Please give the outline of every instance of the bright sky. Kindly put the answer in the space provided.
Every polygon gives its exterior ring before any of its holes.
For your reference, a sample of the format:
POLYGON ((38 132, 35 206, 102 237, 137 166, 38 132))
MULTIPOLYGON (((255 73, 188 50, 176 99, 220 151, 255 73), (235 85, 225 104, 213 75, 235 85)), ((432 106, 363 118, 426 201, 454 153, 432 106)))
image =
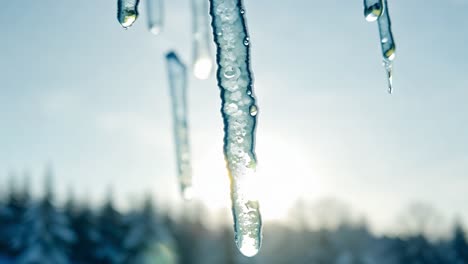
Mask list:
MULTIPOLYGON (((264 183, 260 195, 268 197, 262 205, 271 216, 286 209, 298 196, 314 199, 331 196, 345 201, 367 216, 378 230, 394 224, 396 214, 411 201, 426 201, 450 217, 456 214, 467 217, 468 167, 468 64, 466 50, 468 39, 467 1, 389 0, 397 51, 394 80, 395 94, 387 95, 385 75, 381 62, 377 24, 364 21, 361 0, 351 1, 337 0, 321 1, 299 0, 287 6, 284 1, 245 1, 252 51, 252 66, 255 78, 255 89, 260 109, 257 136, 257 153, 259 160, 259 178, 264 183)), ((35 185, 40 184, 46 162, 53 162, 58 190, 63 195, 71 185, 78 196, 89 196, 98 201, 102 199, 111 184, 121 204, 149 189, 161 200, 178 200, 168 85, 164 59, 164 53, 173 47, 188 64, 191 58, 190 1, 178 0, 166 1, 166 26, 161 36, 155 37, 147 31, 145 13, 142 5, 140 18, 132 28, 123 31, 116 19, 116 0, 90 1, 15 0, 2 3, 0 54, 0 183, 5 185, 10 172, 31 171, 35 185)), ((222 127, 219 93, 214 77, 204 82, 191 78, 189 104, 194 176, 203 200, 224 206, 228 197, 227 179, 222 154, 222 127)))

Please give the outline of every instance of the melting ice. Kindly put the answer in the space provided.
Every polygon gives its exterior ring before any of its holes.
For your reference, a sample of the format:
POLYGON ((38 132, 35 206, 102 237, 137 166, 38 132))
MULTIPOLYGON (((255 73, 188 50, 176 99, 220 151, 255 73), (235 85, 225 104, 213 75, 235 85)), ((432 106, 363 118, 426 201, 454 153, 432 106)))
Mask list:
POLYGON ((254 147, 256 119, 258 111, 252 89, 253 84, 252 75, 250 70, 249 53, 250 41, 248 37, 241 0, 210 0, 211 6, 210 11, 213 21, 212 25, 217 49, 217 61, 218 67, 217 78, 222 97, 222 114, 225 126, 224 147, 224 152, 231 183, 231 193, 232 209, 234 221, 235 241, 238 248, 245 256, 253 256, 257 254, 261 246, 262 232, 262 222, 258 200, 256 196, 258 185, 256 181, 255 172, 257 162, 254 147))

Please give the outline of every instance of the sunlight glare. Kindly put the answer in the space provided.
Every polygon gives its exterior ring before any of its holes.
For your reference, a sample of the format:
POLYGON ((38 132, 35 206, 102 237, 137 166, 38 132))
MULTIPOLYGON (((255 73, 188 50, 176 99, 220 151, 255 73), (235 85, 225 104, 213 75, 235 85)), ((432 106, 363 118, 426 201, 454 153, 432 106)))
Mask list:
MULTIPOLYGON (((284 220, 288 215, 289 211, 298 199, 303 196, 319 196, 319 181, 312 171, 310 164, 311 157, 302 150, 298 144, 282 136, 265 136, 257 142, 257 153, 259 157, 259 163, 256 171, 242 179, 244 188, 241 192, 247 192, 249 196, 259 200, 263 220, 284 220)), ((193 180, 194 196, 199 199, 211 210, 217 210, 231 206, 229 181, 223 157, 222 150, 213 148, 194 161, 194 176, 193 180)))
POLYGON ((212 70, 213 64, 212 60, 208 57, 199 57, 195 62, 193 68, 194 75, 197 79, 204 80, 208 79, 210 77, 212 70))

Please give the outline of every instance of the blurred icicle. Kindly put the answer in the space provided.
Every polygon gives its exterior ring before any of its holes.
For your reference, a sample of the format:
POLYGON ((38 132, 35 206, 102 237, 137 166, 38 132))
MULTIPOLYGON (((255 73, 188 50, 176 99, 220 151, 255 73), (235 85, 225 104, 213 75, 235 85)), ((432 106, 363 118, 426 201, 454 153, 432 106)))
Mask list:
POLYGON ((169 81, 174 123, 174 132, 176 152, 178 175, 181 192, 185 199, 191 199, 193 194, 192 185, 192 174, 189 139, 188 134, 187 107, 186 93, 187 87, 187 74, 186 67, 174 52, 169 52, 166 56, 168 75, 169 81))
POLYGON ((155 34, 153 35, 157 35, 162 31, 163 25, 163 0, 146 0, 147 4, 148 27, 151 33, 155 34))
POLYGON ((366 20, 371 22, 377 20, 379 29, 380 37, 380 43, 382 51, 383 59, 383 64, 387 74, 388 84, 388 92, 392 94, 393 88, 393 62, 395 58, 395 45, 392 31, 390 15, 389 16, 388 5, 387 0, 364 0, 364 13, 366 20))
POLYGON ((262 222, 257 194, 259 185, 258 185, 255 173, 257 161, 254 149, 255 130, 257 115, 257 107, 252 89, 253 83, 252 73, 250 69, 250 44, 241 0, 210 0, 211 5, 210 10, 213 21, 212 25, 217 51, 217 60, 218 68, 217 75, 218 85, 221 91, 222 107, 222 114, 225 126, 224 153, 230 179, 232 208, 234 221, 235 243, 243 255, 250 257, 256 255, 261 247, 262 231, 262 222))
POLYGON ((118 3, 117 17, 120 24, 126 29, 131 26, 132 26, 138 17, 138 8, 139 0, 118 0, 117 5, 118 3))
POLYGON ((192 0, 193 32, 193 72, 195 77, 202 80, 209 78, 212 72, 213 64, 213 59, 211 50, 210 45, 211 45, 209 13, 208 0, 192 0))

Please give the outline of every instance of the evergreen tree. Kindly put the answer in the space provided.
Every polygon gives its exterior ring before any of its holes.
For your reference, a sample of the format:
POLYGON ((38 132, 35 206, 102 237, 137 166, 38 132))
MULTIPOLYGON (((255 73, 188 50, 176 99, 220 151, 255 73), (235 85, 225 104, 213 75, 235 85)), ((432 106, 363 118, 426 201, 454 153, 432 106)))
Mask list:
POLYGON ((22 190, 18 190, 16 183, 16 175, 12 174, 10 177, 10 181, 8 189, 8 196, 4 198, 3 206, 0 212, 0 251, 3 251, 7 256, 15 257, 22 251, 22 247, 16 247, 12 238, 17 237, 19 231, 21 226, 21 221, 24 214, 30 201, 29 182, 26 178, 22 190))
POLYGON ((159 258, 158 253, 158 245, 162 244, 169 245, 171 241, 167 231, 162 225, 160 220, 157 215, 153 204, 152 197, 148 195, 145 200, 141 209, 128 214, 125 220, 127 234, 124 242, 125 250, 127 254, 125 263, 138 264, 147 264, 158 263, 154 261, 159 258))
POLYGON ((46 179, 45 194, 41 200, 30 204, 22 218, 20 231, 18 232, 18 236, 14 243, 17 248, 21 248, 22 252, 17 259, 17 264, 39 264, 43 263, 54 264, 64 264, 71 263, 68 255, 69 251, 69 246, 75 237, 73 231, 69 228, 69 224, 65 214, 54 207, 53 202, 54 196, 52 188, 52 175, 49 170, 46 179))
POLYGON ((96 216, 90 208, 88 202, 78 205, 71 194, 67 201, 65 208, 66 215, 70 220, 70 224, 75 233, 76 239, 72 242, 71 248, 73 263, 80 264, 97 263, 98 261, 95 254, 95 248, 97 247, 98 233, 96 226, 96 216))
POLYGON ((125 236, 123 219, 121 214, 114 207, 111 194, 109 194, 108 198, 97 219, 97 227, 98 231, 97 242, 97 246, 95 254, 98 261, 97 262, 101 264, 117 264, 124 263, 125 257, 123 241, 125 236))
POLYGON ((455 224, 454 233, 454 237, 452 242, 452 246, 454 251, 457 263, 468 263, 468 244, 466 239, 466 235, 464 230, 460 223, 455 224))

